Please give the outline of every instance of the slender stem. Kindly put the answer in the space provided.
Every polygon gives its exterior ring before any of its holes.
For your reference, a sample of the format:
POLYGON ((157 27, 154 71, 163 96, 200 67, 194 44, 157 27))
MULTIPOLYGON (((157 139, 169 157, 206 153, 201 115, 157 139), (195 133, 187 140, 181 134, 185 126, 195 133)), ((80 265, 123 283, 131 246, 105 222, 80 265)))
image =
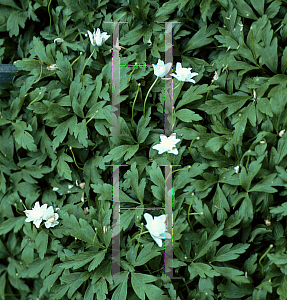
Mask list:
POLYGON ((248 173, 248 166, 250 155, 248 155, 248 158, 246 164, 246 169, 248 173))
POLYGON ((191 205, 193 204, 194 194, 195 193, 192 193, 192 197, 188 210, 188 222, 191 228, 192 231, 193 229, 193 227, 190 221, 189 215, 190 216, 191 205))
POLYGON ((32 104, 36 101, 38 100, 41 95, 41 92, 39 92, 39 94, 31 103, 30 102, 28 106, 32 104))
POLYGON ((138 234, 131 239, 128 243, 127 245, 134 239, 138 236, 140 235, 141 237, 141 235, 149 232, 150 231, 143 231, 145 232, 140 232, 140 234, 138 234))
POLYGON ((143 114, 145 117, 145 107, 148 96, 151 90, 155 84, 157 80, 159 77, 156 77, 156 79, 148 91, 148 92, 144 101, 144 110, 143 114))
POLYGON ((73 153, 71 145, 69 148, 72 153, 74 161, 78 169, 80 169, 84 171, 91 177, 92 176, 88 173, 90 172, 88 172, 84 169, 79 167, 75 159, 74 153, 73 153))
POLYGON ((24 206, 25 210, 27 210, 27 208, 22 200, 20 199, 21 204, 24 206))
POLYGON ((67 80, 67 84, 68 84, 68 80, 69 80, 72 67, 75 62, 78 61, 79 57, 80 58, 82 54, 82 52, 80 52, 80 56, 74 60, 70 66, 69 73, 67 80))
POLYGON ((273 247, 273 245, 272 243, 263 255, 262 255, 259 261, 259 263, 262 268, 262 272, 264 275, 264 268, 261 262, 262 260, 268 253, 273 247))
POLYGON ((81 76, 82 86, 83 88, 83 74, 85 67, 87 64, 92 55, 93 55, 96 48, 96 45, 93 51, 87 60, 82 71, 81 76))
POLYGON ((38 82, 41 78, 42 72, 42 63, 40 64, 41 68, 40 75, 38 79, 38 80, 35 81, 34 84, 38 82))
POLYGON ((166 182, 167 180, 171 174, 177 172, 177 171, 186 170, 191 168, 191 166, 186 167, 188 168, 183 168, 176 170, 173 171, 169 173, 169 175, 167 177, 166 182))
POLYGON ((94 117, 98 112, 98 109, 93 116, 86 122, 86 127, 87 125, 94 117))
POLYGON ((206 96, 206 101, 208 97, 208 95, 209 93, 214 80, 212 80, 210 85, 206 96))
POLYGON ((49 32, 49 36, 51 41, 52 41, 51 34, 50 36, 51 24, 51 18, 50 7, 52 0, 50 0, 48 6, 48 12, 50 21, 49 32))
POLYGON ((133 127, 133 118, 134 106, 139 92, 139 88, 141 84, 139 82, 137 92, 133 102, 132 111, 131 124, 133 127))

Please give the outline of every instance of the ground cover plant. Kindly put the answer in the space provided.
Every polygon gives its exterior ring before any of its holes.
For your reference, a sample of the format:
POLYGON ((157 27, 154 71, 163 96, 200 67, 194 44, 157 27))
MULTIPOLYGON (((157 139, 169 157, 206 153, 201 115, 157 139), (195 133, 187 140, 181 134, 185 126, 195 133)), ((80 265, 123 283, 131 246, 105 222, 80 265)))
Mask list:
POLYGON ((0 64, 15 64, 17 70, 11 83, 0 83, 0 299, 98 299, 147 299, 198 300, 224 299, 287 299, 287 258, 286 247, 287 127, 287 46, 287 0, 205 0, 161 1, 133 0, 129 1, 85 0, 0 0, 0 64), (121 278, 113 277, 114 241, 115 225, 112 214, 116 211, 116 194, 120 201, 118 235, 121 278), (166 277, 165 246, 173 243, 173 278, 166 277), (166 61, 167 41, 164 22, 172 22, 172 62, 166 61), (120 100, 119 136, 112 133, 116 121, 113 100, 116 93, 120 100), (172 82, 173 111, 171 120, 167 115, 167 82, 172 82), (114 62, 118 52, 121 64, 118 89, 114 88, 114 62), (172 198, 172 225, 165 214, 166 197, 172 198), (114 22, 119 22, 119 40, 114 41, 114 22), (166 118, 172 123, 172 134, 165 135, 166 118), (172 177, 172 188, 167 189, 166 184, 172 177), (172 174, 163 165, 172 166, 172 174))

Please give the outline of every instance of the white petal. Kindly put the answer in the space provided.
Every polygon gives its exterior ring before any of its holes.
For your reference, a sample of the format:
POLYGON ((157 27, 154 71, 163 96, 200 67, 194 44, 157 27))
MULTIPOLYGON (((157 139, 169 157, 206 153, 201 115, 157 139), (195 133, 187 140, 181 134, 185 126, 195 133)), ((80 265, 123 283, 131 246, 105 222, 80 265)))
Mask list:
POLYGON ((162 239, 161 239, 157 237, 152 235, 152 237, 159 247, 162 247, 162 239))
POLYGON ((146 213, 145 212, 144 217, 147 223, 146 226, 148 229, 148 231, 153 221, 153 217, 148 213, 146 213))

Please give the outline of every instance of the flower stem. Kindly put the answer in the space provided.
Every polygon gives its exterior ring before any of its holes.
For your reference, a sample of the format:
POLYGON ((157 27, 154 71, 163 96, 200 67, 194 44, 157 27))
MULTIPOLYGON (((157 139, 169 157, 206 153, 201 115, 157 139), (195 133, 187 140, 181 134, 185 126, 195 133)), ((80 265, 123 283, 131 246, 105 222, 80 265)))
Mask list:
POLYGON ((141 84, 139 82, 137 92, 133 102, 132 111, 131 124, 133 127, 133 118, 134 106, 138 95, 139 89, 139 88, 141 84))
POLYGON ((156 77, 156 79, 148 91, 148 92, 144 101, 144 110, 143 114, 145 118, 145 107, 148 96, 151 90, 152 89, 156 82, 159 77, 156 77))
POLYGON ((145 232, 141 232, 135 236, 129 241, 127 245, 134 239, 138 236, 142 236, 140 235, 150 232, 148 231, 143 231, 145 232))
POLYGON ((193 227, 190 221, 189 215, 190 216, 191 205, 193 204, 194 194, 195 193, 192 193, 192 197, 188 210, 188 222, 191 228, 192 231, 193 229, 193 227))
POLYGON ((28 106, 32 104, 39 99, 39 98, 41 94, 41 92, 39 92, 39 94, 31 103, 30 102, 28 106))
POLYGON ((186 170, 191 168, 191 166, 186 167, 188 168, 183 168, 176 170, 173 171, 169 173, 169 175, 167 177, 166 182, 167 180, 171 174, 177 172, 177 171, 186 170))
POLYGON ((73 159, 78 169, 80 169, 84 171, 91 177, 92 176, 88 173, 90 172, 88 172, 84 169, 79 167, 75 159, 74 153, 73 153, 71 145, 70 148, 69 148, 72 153, 73 157, 73 159))
POLYGON ((263 255, 262 255, 259 261, 259 263, 262 269, 262 273, 264 274, 264 268, 261 262, 263 258, 267 255, 269 251, 273 248, 273 244, 272 243, 263 255))
POLYGON ((27 208, 22 200, 20 199, 21 204, 24 206, 25 210, 27 210, 27 208))
POLYGON ((71 69, 73 65, 76 61, 79 61, 77 60, 81 57, 82 53, 83 52, 80 52, 80 56, 74 60, 70 66, 69 73, 67 80, 67 85, 68 83, 68 81, 70 77, 71 69))
POLYGON ((93 51, 87 60, 82 71, 81 76, 82 86, 83 88, 83 74, 85 67, 87 64, 92 55, 93 55, 96 48, 96 46, 93 51))
POLYGON ((51 18, 50 7, 52 0, 50 0, 48 6, 48 12, 50 21, 49 30, 49 36, 51 41, 52 41, 51 34, 50 36, 51 24, 51 18))

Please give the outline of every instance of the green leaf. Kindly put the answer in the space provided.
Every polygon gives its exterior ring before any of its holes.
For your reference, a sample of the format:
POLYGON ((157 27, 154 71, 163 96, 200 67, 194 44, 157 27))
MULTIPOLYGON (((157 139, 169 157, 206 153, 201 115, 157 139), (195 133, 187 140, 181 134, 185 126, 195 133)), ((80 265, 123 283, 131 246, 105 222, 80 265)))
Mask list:
POLYGON ((223 222, 217 226, 215 225, 211 231, 208 237, 206 231, 203 235, 198 245, 197 246, 198 251, 195 256, 194 259, 195 260, 205 255, 209 250, 212 246, 214 241, 223 235, 224 222, 223 222))
POLYGON ((114 279, 116 285, 118 285, 117 289, 115 290, 111 299, 111 300, 126 299, 127 299, 127 285, 129 272, 126 271, 122 272, 121 273, 121 277, 124 277, 119 279, 114 279))
POLYGON ((150 115, 150 110, 149 108, 146 115, 141 117, 138 123, 137 128, 137 132, 136 130, 137 135, 137 139, 139 144, 140 144, 144 143, 151 129, 151 127, 147 127, 151 119, 149 115, 150 115))
POLYGON ((286 46, 283 51, 283 54, 281 58, 281 73, 284 74, 285 74, 287 67, 287 46, 286 46))
POLYGON ((131 273, 131 282, 133 289, 138 297, 142 300, 145 300, 145 294, 147 295, 148 299, 161 299, 163 292, 164 294, 163 290, 152 284, 146 284, 148 283, 156 281, 156 277, 150 275, 138 273, 131 273))
POLYGON ((54 130, 53 134, 55 137, 52 143, 53 147, 53 150, 55 150, 64 139, 66 136, 69 128, 71 133, 72 131, 73 133, 73 128, 75 128, 77 123, 77 118, 74 114, 74 116, 63 122, 54 130))
POLYGON ((255 10, 262 16, 264 13, 264 0, 251 0, 251 3, 255 10))
POLYGON ((287 202, 285 202, 280 205, 282 206, 276 206, 278 207, 272 208, 271 207, 270 212, 274 214, 281 214, 282 216, 286 216, 287 214, 287 202))
POLYGON ((156 248, 154 247, 154 243, 150 243, 145 245, 144 246, 144 247, 139 254, 133 266, 141 266, 148 262, 150 260, 154 257, 161 255, 162 254, 158 251, 159 247, 156 246, 156 248), (153 251, 151 250, 153 246, 153 251))
POLYGON ((10 218, 1 223, 0 228, 0 235, 2 235, 7 233, 13 229, 16 234, 22 227, 25 221, 23 221, 27 218, 23 216, 21 217, 10 218))
POLYGON ((228 139, 224 136, 218 136, 210 139, 205 145, 205 147, 209 149, 214 152, 216 152, 226 144, 227 140, 228 139))
POLYGON ((217 215, 217 220, 219 221, 226 220, 228 216, 227 215, 226 211, 229 212, 230 212, 230 207, 228 202, 219 184, 217 184, 217 188, 214 196, 212 200, 213 202, 213 210, 216 211, 217 215))
POLYGON ((64 176, 67 179, 72 181, 72 177, 71 174, 72 172, 69 166, 66 162, 73 162, 73 159, 65 153, 63 151, 58 158, 57 169, 59 173, 60 176, 64 176))
POLYGON ((110 152, 109 150, 109 155, 106 156, 105 161, 109 161, 112 160, 116 161, 120 160, 123 156, 125 161, 129 159, 136 153, 139 148, 139 144, 135 144, 137 145, 124 145, 118 146, 113 149, 110 152))
POLYGON ((220 276, 220 273, 217 272, 212 269, 211 266, 203 263, 199 263, 193 262, 188 266, 188 270, 190 274, 190 280, 192 280, 197 276, 199 275, 201 278, 205 278, 209 277, 213 278, 215 276, 220 276))
POLYGON ((34 36, 33 39, 33 46, 30 51, 32 57, 39 57, 40 60, 49 65, 51 65, 55 63, 55 60, 51 53, 51 49, 54 48, 55 50, 55 44, 48 45, 47 48, 47 52, 46 54, 46 49, 43 43, 40 39, 40 38, 34 36), (49 48, 49 52, 48 50, 49 48))
POLYGON ((14 136, 16 141, 20 147, 24 147, 23 148, 31 151, 36 152, 37 150, 33 136, 29 133, 26 131, 32 131, 32 129, 31 125, 23 121, 16 120, 16 122, 12 124, 15 130, 14 136))
POLYGON ((278 62, 278 58, 277 49, 278 45, 277 41, 277 37, 274 37, 272 41, 273 34, 273 30, 271 28, 270 20, 268 20, 268 24, 264 28, 263 32, 261 33, 262 35, 262 39, 264 42, 264 47, 259 44, 259 51, 261 56, 261 60, 273 73, 277 74, 278 62))
POLYGON ((239 270, 232 268, 226 267, 222 267, 211 265, 215 270, 216 271, 224 277, 233 281, 237 283, 250 283, 249 279, 245 277, 243 272, 239 270))
POLYGON ((256 15, 254 13, 251 7, 243 0, 236 0, 236 2, 234 4, 235 9, 238 11, 238 14, 246 18, 257 20, 258 19, 256 15))
POLYGON ((63 225, 66 227, 65 232, 66 230, 65 234, 78 238, 80 240, 90 244, 93 245, 93 241, 95 234, 95 232, 91 226, 92 225, 89 225, 87 221, 81 218, 80 218, 78 222, 77 218, 73 215, 67 215, 69 214, 65 212, 61 214, 61 216, 63 225))
POLYGON ((67 82, 68 78, 68 76, 71 81, 73 78, 73 73, 72 69, 70 74, 70 64, 70 63, 67 57, 62 55, 64 54, 58 50, 56 53, 56 64, 58 68, 56 72, 57 75, 63 84, 67 84, 70 82, 67 82), (69 76, 70 75, 70 78, 69 76))
POLYGON ((27 265, 29 266, 22 271, 22 276, 26 278, 35 278, 35 276, 39 276, 40 274, 40 278, 43 279, 49 275, 52 269, 54 263, 56 259, 56 256, 51 256, 47 257, 44 257, 42 260, 39 258, 36 259, 31 263, 27 265))
MULTIPOLYGON (((272 108, 271 104, 270 103, 269 99, 265 98, 259 98, 255 101, 257 101, 257 103, 256 107, 263 113, 269 116, 269 117, 273 117, 272 108)), ((286 53, 287 55, 287 50, 286 53)))
POLYGON ((157 184, 156 185, 152 185, 151 187, 153 194, 157 199, 162 200, 164 199, 165 193, 165 188, 164 190, 165 184, 165 180, 161 171, 160 167, 157 166, 155 162, 153 162, 151 167, 147 168, 147 172, 148 172, 153 183, 157 184))
POLYGON ((19 34, 19 26, 21 26, 24 30, 26 19, 27 21, 28 16, 28 12, 26 11, 14 11, 9 17, 7 21, 7 31, 9 31, 9 36, 12 37, 13 35, 18 36, 19 34))
POLYGON ((131 30, 126 34, 122 37, 120 39, 122 45, 135 45, 142 37, 142 32, 141 30, 143 26, 142 24, 138 24, 135 28, 131 30))
POLYGON ((175 116, 181 120, 185 122, 189 122, 202 120, 202 117, 200 115, 196 114, 192 111, 188 109, 183 109, 176 111, 175 116))
POLYGON ((44 231, 42 230, 37 236, 35 240, 36 248, 39 254, 39 256, 41 259, 42 261, 44 258, 44 256, 47 250, 48 240, 48 234, 44 231))
POLYGON ((108 294, 108 290, 106 282, 106 279, 102 278, 95 284, 94 288, 94 292, 95 292, 97 296, 97 300, 106 300, 106 294, 108 294))
POLYGON ((0 0, 0 4, 5 6, 9 6, 16 9, 21 10, 21 9, 18 5, 17 6, 13 0, 0 0))
POLYGON ((267 16, 269 20, 273 19, 278 13, 280 9, 282 2, 283 1, 276 0, 274 1, 272 1, 266 10, 265 13, 267 16))
POLYGON ((214 41, 213 37, 214 35, 217 31, 217 27, 215 24, 211 24, 207 29, 207 26, 205 24, 198 32, 194 34, 186 46, 183 52, 184 53, 191 50, 196 49, 198 49, 209 44, 214 41), (209 37, 213 36, 212 37, 212 38, 209 37))
POLYGON ((267 176, 267 177, 263 179, 252 188, 251 187, 250 192, 254 192, 255 191, 259 192, 272 193, 278 192, 278 190, 272 187, 274 180, 277 175, 275 174, 271 174, 267 176))
POLYGON ((239 257, 240 254, 245 253, 246 249, 248 249, 250 245, 251 244, 244 244, 240 243, 233 246, 233 243, 231 243, 223 246, 217 251, 216 255, 212 258, 211 262, 215 261, 222 262, 233 260, 239 257))
POLYGON ((155 15, 155 17, 161 16, 163 15, 164 17, 170 14, 175 11, 175 8, 180 4, 179 2, 175 0, 170 0, 172 1, 165 2, 157 11, 155 15))
POLYGON ((84 147, 88 147, 88 135, 86 123, 86 120, 83 119, 81 123, 78 123, 74 129, 74 135, 84 147))

